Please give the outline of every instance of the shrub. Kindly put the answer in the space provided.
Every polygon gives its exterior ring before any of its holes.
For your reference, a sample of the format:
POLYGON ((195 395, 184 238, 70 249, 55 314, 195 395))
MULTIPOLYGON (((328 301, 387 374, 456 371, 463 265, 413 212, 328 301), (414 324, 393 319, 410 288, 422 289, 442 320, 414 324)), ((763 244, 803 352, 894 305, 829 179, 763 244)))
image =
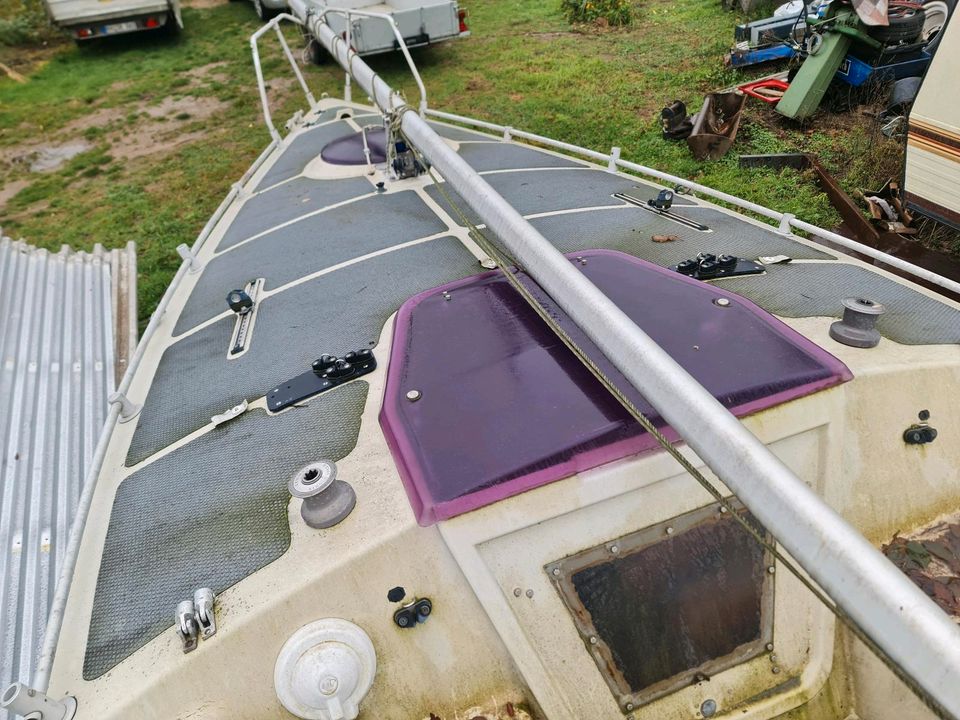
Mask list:
POLYGON ((631 24, 631 10, 628 0, 561 0, 561 10, 570 23, 591 23, 614 26, 621 26, 631 24))
POLYGON ((6 7, 0 10, 0 45, 17 46, 37 44, 57 36, 56 32, 50 24, 43 6, 39 0, 19 0, 21 2, 3 3, 6 7))

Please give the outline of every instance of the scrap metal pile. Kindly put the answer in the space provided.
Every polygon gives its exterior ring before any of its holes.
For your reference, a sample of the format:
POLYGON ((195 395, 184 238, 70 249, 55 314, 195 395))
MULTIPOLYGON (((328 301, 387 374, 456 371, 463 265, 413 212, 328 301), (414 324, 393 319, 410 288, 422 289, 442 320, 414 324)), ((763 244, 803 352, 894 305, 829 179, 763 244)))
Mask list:
POLYGON ((787 117, 800 120, 810 117, 818 108, 831 84, 836 81, 855 89, 895 80, 900 85, 899 96, 916 92, 917 80, 926 70, 939 42, 941 32, 956 0, 889 0, 855 0, 851 3, 830 1, 806 4, 803 0, 793 0, 777 8, 772 17, 738 26, 735 32, 735 46, 724 59, 729 66, 738 68, 776 61, 794 61, 794 69, 740 86, 746 94, 774 105, 777 112, 787 117))
MULTIPOLYGON (((740 68, 774 62, 789 62, 791 68, 707 95, 700 109, 691 115, 683 101, 675 100, 662 109, 660 118, 664 140, 686 141, 695 159, 713 161, 725 155, 733 145, 745 106, 750 101, 763 102, 788 119, 804 121, 815 113, 832 87, 847 97, 847 102, 874 101, 885 93, 882 109, 874 113, 882 133, 890 138, 904 139, 908 127, 907 116, 919 90, 921 80, 936 51, 956 0, 813 0, 792 0, 778 7, 771 17, 737 26, 735 33, 736 45, 724 60, 729 67, 740 68)), ((815 158, 803 153, 740 157, 742 167, 789 167, 815 171, 817 184, 825 190, 853 236, 870 245, 895 242, 895 236, 915 234, 912 214, 903 198, 900 183, 891 179, 877 192, 860 191, 858 197, 870 214, 865 218, 857 206, 815 158)))

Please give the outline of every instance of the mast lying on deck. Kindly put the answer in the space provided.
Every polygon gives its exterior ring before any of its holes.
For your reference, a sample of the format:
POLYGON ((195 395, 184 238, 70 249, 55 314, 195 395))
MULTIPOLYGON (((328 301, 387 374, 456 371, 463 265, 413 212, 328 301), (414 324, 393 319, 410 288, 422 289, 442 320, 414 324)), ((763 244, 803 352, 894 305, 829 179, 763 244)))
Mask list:
POLYGON ((347 11, 327 9, 320 12, 304 0, 290 0, 291 11, 384 112, 480 218, 494 236, 617 367, 843 611, 929 698, 953 716, 960 719, 960 629, 921 591, 789 469, 704 388, 604 295, 478 174, 437 133, 325 23, 326 13, 347 11))

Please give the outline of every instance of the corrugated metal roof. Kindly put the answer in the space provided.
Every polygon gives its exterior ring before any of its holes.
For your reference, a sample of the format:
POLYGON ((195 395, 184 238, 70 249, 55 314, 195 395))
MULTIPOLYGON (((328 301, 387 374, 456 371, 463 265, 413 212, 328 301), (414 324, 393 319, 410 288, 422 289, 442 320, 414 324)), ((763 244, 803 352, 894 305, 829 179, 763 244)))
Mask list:
POLYGON ((43 631, 83 480, 108 409, 107 397, 115 387, 116 344, 126 353, 135 340, 129 332, 136 315, 128 284, 136 286, 132 242, 126 251, 106 251, 98 245, 92 253, 71 251, 66 245, 56 254, 0 236, 0 485, 0 688, 15 680, 29 682, 41 648, 43 631))

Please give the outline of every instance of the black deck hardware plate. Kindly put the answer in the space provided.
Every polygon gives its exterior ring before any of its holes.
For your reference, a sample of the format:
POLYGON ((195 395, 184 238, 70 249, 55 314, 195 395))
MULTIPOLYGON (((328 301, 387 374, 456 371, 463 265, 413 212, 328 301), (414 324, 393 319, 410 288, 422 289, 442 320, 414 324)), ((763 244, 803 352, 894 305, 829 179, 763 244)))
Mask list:
POLYGON ((372 351, 367 349, 349 353, 341 358, 332 358, 336 360, 349 360, 358 353, 364 353, 360 360, 351 363, 353 371, 340 377, 330 374, 316 372, 312 369, 280 384, 266 395, 268 411, 276 412, 369 373, 376 369, 377 363, 372 351))
MULTIPOLYGON (((756 262, 742 258, 737 258, 737 263, 735 267, 728 269, 722 268, 717 268, 716 271, 708 276, 701 276, 699 270, 692 273, 681 273, 696 279, 706 281, 745 275, 753 275, 765 273, 765 267, 756 262)), ((678 265, 671 265, 669 269, 679 272, 678 265)))

